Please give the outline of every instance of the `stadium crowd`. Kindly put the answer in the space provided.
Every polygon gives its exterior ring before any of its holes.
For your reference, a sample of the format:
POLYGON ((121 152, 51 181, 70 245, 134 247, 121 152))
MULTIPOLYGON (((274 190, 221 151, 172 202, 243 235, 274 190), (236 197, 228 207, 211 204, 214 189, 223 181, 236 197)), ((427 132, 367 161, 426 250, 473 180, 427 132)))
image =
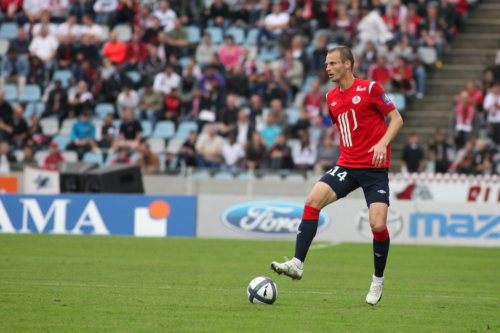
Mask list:
MULTIPOLYGON (((312 1, 308 0, 283 1, 197 0, 158 1, 144 0, 2 0, 0 38, 5 39, 0 74, 0 172, 7 172, 14 163, 41 165, 34 155, 43 156, 43 167, 56 170, 59 160, 81 160, 101 163, 138 163, 146 174, 186 166, 229 170, 260 169, 327 170, 339 156, 339 136, 329 118, 324 94, 334 87, 324 70, 324 60, 328 49, 337 45, 349 45, 355 52, 355 77, 379 82, 397 98, 425 98, 426 66, 441 67, 443 51, 463 18, 467 16, 468 4, 466 0, 413 1, 349 0, 312 1), (424 59, 430 50, 433 56, 430 63, 424 59)), ((452 144, 459 149, 455 161, 447 157, 447 167, 436 171, 461 171, 471 145, 465 125, 452 144)), ((458 111, 460 103, 483 104, 470 90, 468 85, 466 95, 457 97, 457 121, 467 123, 468 111, 458 111)), ((447 147, 444 156, 438 142, 429 147, 436 161, 452 155, 447 147)), ((413 151, 418 138, 413 136, 404 151, 412 160, 420 154, 413 151)), ((423 171, 419 161, 416 168, 407 164, 409 172, 423 171)), ((494 81, 488 71, 486 80, 494 81)), ((500 90, 497 84, 490 93, 500 90)))

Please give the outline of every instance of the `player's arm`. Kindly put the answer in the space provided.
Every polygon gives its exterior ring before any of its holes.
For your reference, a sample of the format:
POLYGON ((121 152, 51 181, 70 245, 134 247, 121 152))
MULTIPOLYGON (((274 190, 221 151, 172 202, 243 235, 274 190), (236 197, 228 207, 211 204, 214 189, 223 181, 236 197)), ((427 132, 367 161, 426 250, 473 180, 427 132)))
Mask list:
POLYGON ((397 109, 395 109, 386 114, 386 116, 389 120, 389 125, 384 135, 379 142, 368 151, 369 153, 373 152, 372 164, 378 167, 385 164, 387 161, 386 151, 387 147, 394 138, 403 124, 403 120, 400 114, 397 109), (382 158, 379 157, 382 156, 382 158))

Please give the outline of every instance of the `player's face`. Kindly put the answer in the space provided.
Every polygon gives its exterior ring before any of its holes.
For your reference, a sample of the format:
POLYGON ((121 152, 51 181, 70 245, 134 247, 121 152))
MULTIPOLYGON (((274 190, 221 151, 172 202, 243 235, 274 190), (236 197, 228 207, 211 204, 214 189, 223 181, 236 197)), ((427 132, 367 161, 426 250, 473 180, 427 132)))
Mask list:
POLYGON ((342 63, 339 52, 332 52, 327 55, 325 63, 327 72, 331 81, 334 82, 338 82, 346 75, 347 71, 350 66, 350 62, 346 61, 343 65, 342 63))

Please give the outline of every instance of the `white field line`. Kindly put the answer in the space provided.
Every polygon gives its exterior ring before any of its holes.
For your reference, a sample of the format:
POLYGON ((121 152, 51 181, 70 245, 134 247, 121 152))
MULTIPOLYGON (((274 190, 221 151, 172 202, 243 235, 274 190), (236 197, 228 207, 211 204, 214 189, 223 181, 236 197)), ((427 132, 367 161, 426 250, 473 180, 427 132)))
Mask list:
MULTIPOLYGON (((50 287, 59 286, 63 287, 106 288, 125 288, 129 289, 133 288, 138 289, 161 289, 174 290, 197 291, 214 291, 233 292, 244 293, 247 289, 233 289, 215 288, 193 287, 162 286, 154 287, 131 285, 115 285, 93 284, 82 284, 74 283, 76 284, 64 283, 48 283, 26 282, 22 282, 2 281, 1 284, 16 285, 21 285, 46 286, 50 287)), ((467 297, 459 296, 437 295, 408 295, 388 294, 384 294, 384 296, 395 297, 429 298, 454 299, 472 299, 495 300, 499 300, 500 298, 492 297, 467 297)), ((286 291, 280 290, 279 293, 292 294, 308 294, 331 295, 366 295, 362 293, 332 292, 308 291, 286 291)))

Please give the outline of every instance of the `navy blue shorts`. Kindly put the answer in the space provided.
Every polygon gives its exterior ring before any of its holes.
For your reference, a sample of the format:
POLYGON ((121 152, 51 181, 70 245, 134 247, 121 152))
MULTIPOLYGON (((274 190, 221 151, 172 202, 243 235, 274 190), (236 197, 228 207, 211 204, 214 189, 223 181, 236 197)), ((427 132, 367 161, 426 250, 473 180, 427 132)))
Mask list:
POLYGON ((360 187, 363 189, 367 206, 369 207, 371 203, 375 203, 379 202, 389 204, 389 189, 388 168, 352 168, 335 165, 318 181, 326 183, 333 189, 339 199, 346 197, 349 193, 360 187))

